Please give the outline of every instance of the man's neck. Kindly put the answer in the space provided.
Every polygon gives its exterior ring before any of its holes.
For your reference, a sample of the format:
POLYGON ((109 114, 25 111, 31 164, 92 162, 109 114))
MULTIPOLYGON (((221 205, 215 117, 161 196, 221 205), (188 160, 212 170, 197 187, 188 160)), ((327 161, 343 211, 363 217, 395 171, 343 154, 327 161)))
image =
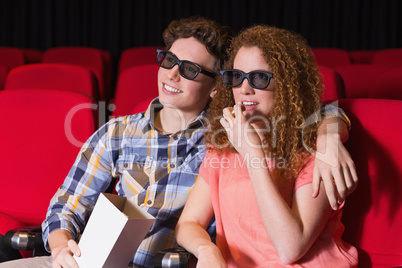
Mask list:
POLYGON ((187 113, 180 110, 166 107, 162 108, 156 116, 155 121, 155 127, 160 131, 168 133, 175 133, 185 129, 189 124, 195 120, 199 113, 187 113))

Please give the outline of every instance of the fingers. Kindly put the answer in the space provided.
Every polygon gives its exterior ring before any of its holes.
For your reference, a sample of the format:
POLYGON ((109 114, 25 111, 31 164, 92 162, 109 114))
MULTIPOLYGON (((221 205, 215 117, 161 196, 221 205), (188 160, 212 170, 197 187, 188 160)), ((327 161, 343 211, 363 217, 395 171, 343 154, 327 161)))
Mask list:
POLYGON ((77 243, 73 240, 69 240, 68 242, 68 246, 72 253, 78 257, 81 255, 81 252, 77 243))
POLYGON ((236 118, 236 113, 235 109, 236 105, 235 104, 234 108, 230 107, 224 108, 223 111, 222 117, 220 120, 221 125, 227 130, 228 130, 234 121, 235 116, 236 118))
MULTIPOLYGON (((67 265, 66 267, 75 268, 79 268, 79 267, 75 259, 71 256, 68 258, 66 258, 66 262, 68 266, 67 265)), ((63 266, 63 268, 65 267, 65 266, 63 266)))
POLYGON ((243 114, 242 113, 245 109, 244 105, 241 102, 237 103, 234 107, 233 112, 235 113, 235 117, 239 118, 242 116, 239 116, 243 114))
POLYGON ((346 157, 345 163, 343 166, 343 171, 345 178, 345 182, 347 187, 347 191, 346 196, 350 194, 357 188, 358 182, 358 178, 356 170, 355 165, 349 154, 346 149, 341 153, 345 154, 345 159, 346 157))
POLYGON ((225 118, 227 120, 231 120, 235 118, 235 114, 233 114, 234 110, 232 107, 226 107, 228 108, 224 108, 223 111, 223 118, 225 118))
POLYGON ((345 200, 347 196, 353 192, 357 187, 358 180, 355 168, 354 169, 354 164, 350 164, 352 165, 343 165, 342 167, 342 171, 343 179, 345 186, 345 190, 343 193, 341 188, 340 190, 338 186, 337 184, 340 199, 343 199, 339 201, 340 203, 345 200))
MULTIPOLYGON (((52 262, 52 267, 55 268, 61 268, 59 267, 68 268, 79 268, 79 267, 76 261, 73 257, 73 253, 74 254, 70 248, 70 241, 68 247, 65 247, 56 252, 52 252, 52 257, 53 255, 52 262)), ((75 241, 74 242, 76 245, 75 241)), ((78 244, 77 247, 78 249, 78 244)))
POLYGON ((228 107, 223 109, 223 117, 228 120, 229 119, 240 118, 242 114, 242 113, 245 109, 244 105, 239 102, 239 103, 235 105, 232 107, 228 107))
POLYGON ((352 187, 351 186, 352 191, 350 192, 352 192, 357 188, 358 182, 358 177, 357 172, 353 161, 350 165, 349 163, 349 170, 352 177, 352 179, 351 183, 352 187))
POLYGON ((338 167, 333 167, 330 169, 320 169, 315 165, 313 176, 313 196, 314 198, 318 196, 320 189, 320 181, 323 180, 324 181, 325 189, 329 201, 332 208, 335 210, 339 209, 339 206, 345 201, 346 197, 356 189, 357 185, 357 175, 353 164, 352 166, 346 165, 342 165, 338 167))
POLYGON ((337 168, 339 169, 333 169, 332 172, 332 176, 335 181, 337 190, 338 197, 337 195, 337 201, 338 205, 342 204, 346 197, 348 193, 348 190, 346 186, 345 178, 344 173, 344 171, 345 170, 337 168))
POLYGON ((323 173, 322 175, 322 179, 324 183, 326 193, 330 204, 333 210, 337 210, 339 208, 338 199, 338 194, 336 186, 333 178, 331 174, 332 173, 323 173))
MULTIPOLYGON (((312 197, 315 198, 318 196, 320 188, 320 184, 321 178, 317 165, 314 166, 313 176, 313 180, 312 184, 313 188, 313 192, 312 197)), ((319 161, 317 158, 316 161, 319 161)))
POLYGON ((222 110, 224 111, 223 112, 222 117, 220 120, 221 125, 225 128, 225 129, 227 132, 230 127, 231 123, 231 121, 233 118, 233 117, 230 110, 229 109, 231 108, 226 108, 222 110))

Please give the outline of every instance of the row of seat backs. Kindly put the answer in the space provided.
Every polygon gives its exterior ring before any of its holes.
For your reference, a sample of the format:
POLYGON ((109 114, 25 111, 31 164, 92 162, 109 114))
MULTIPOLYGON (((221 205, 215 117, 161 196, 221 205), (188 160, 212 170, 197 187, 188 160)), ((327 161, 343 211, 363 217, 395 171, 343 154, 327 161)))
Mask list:
MULTIPOLYGON (((100 56, 96 56, 98 51, 88 51, 84 48, 55 48, 46 52, 43 58, 43 62, 60 62, 71 63, 71 65, 65 65, 54 63, 45 63, 24 65, 13 69, 8 75, 4 87, 5 89, 26 88, 51 88, 76 91, 85 93, 97 99, 103 100, 104 96, 99 96, 97 80, 94 80, 89 71, 99 65, 100 56), (84 65, 88 68, 81 67, 76 65, 72 65, 76 60, 77 56, 82 58, 82 62, 92 62, 95 66, 84 65), (62 61, 60 57, 66 58, 62 61)), ((118 77, 116 85, 115 97, 113 101, 115 108, 113 112, 114 116, 129 114, 132 112, 132 108, 137 103, 157 96, 157 86, 156 82, 158 66, 155 61, 156 51, 159 47, 139 47, 125 50, 121 57, 118 69, 118 77)), ((342 84, 337 76, 333 71, 326 67, 319 67, 324 74, 326 87, 325 94, 322 100, 329 100, 341 98, 343 94, 342 84)))
POLYGON ((112 83, 112 61, 110 53, 104 50, 86 47, 58 47, 54 48, 51 48, 45 51, 42 59, 42 63, 62 63, 66 64, 79 65, 88 69, 96 76, 98 84, 98 94, 100 100, 107 100, 111 97, 112 83))
MULTIPOLYGON (((319 64, 324 66, 331 67, 348 64, 366 64, 370 63, 396 66, 400 66, 401 58, 401 48, 378 50, 351 50, 351 51, 335 48, 312 48, 313 52, 319 64)), ((40 50, 27 48, 21 49, 10 47, 0 47, 0 53, 1 63, 10 68, 29 63, 36 63, 41 62, 44 52, 40 50)), ((135 47, 124 50, 120 56, 119 62, 118 73, 127 67, 131 67, 134 64, 144 64, 149 63, 148 58, 149 55, 153 56, 158 48, 162 49, 162 46, 143 46, 141 47, 135 47)), ((104 50, 100 50, 104 54, 106 62, 109 61, 110 54, 104 50)))
MULTIPOLYGON (((66 64, 39 63, 19 66, 11 70, 8 74, 5 83, 4 90, 27 89, 35 89, 33 88, 43 89, 64 90, 82 93, 92 97, 95 101, 98 100, 97 81, 93 73, 84 67, 66 64)), ((113 117, 126 115, 144 111, 147 107, 147 102, 149 103, 152 99, 158 96, 157 81, 157 75, 159 67, 156 63, 147 65, 131 67, 123 71, 119 78, 117 85, 116 96, 113 101, 114 109, 108 108, 113 111, 113 117)))
POLYGON ((373 98, 396 99, 402 100, 402 67, 395 67, 383 65, 361 64, 355 64, 353 65, 346 65, 335 67, 334 69, 341 77, 343 81, 345 94, 344 98, 373 98))
POLYGON ((0 47, 0 65, 1 65, 7 69, 11 69, 18 66, 31 63, 37 63, 42 61, 43 52, 39 50, 33 49, 22 49, 10 47, 0 47))
MULTIPOLYGON (((98 80, 99 93, 98 93, 100 100, 109 100, 112 96, 112 62, 110 53, 104 50, 86 47, 61 47, 51 48, 43 52, 32 49, 21 49, 6 47, 0 47, 0 65, 4 66, 8 70, 17 66, 27 63, 27 58, 31 58, 31 62, 62 63, 77 64, 89 69, 94 73, 98 80)), ((354 63, 369 63, 377 65, 390 66, 401 66, 402 58, 402 49, 396 49, 356 51, 347 51, 342 49, 330 48, 313 48, 313 52, 319 65, 331 68, 333 68, 354 63)), ((121 72, 129 67, 146 64, 150 64, 155 62, 156 49, 163 48, 160 46, 146 46, 127 49, 120 55, 117 76, 118 78, 121 72)), ((3 77, 4 70, 0 70, 0 81, 3 77)))
MULTIPOLYGON (((323 66, 319 66, 322 75, 325 88, 321 101, 337 100, 343 98, 379 98, 402 99, 402 79, 402 68, 395 68, 387 66, 355 64, 353 65, 341 66, 334 69, 323 66)), ((50 64, 41 63, 20 66, 13 69, 7 76, 4 89, 37 88, 42 88, 66 90, 80 92, 92 96, 96 101, 98 98, 97 81, 92 72, 86 68, 78 66, 65 64, 50 64)), ((121 73, 117 82, 115 97, 113 100, 114 107, 113 112, 113 116, 120 116, 129 114, 140 111, 138 105, 141 101, 143 104, 139 107, 146 108, 144 102, 148 101, 158 95, 157 81, 158 65, 154 63, 125 68, 121 73)))
MULTIPOLYGON (((56 47, 45 50, 39 58, 41 63, 56 63, 77 65, 88 69, 94 74, 97 80, 97 95, 100 100, 108 100, 112 95, 112 61, 110 53, 107 51, 99 49, 87 47, 56 47)), ((29 63, 25 59, 26 55, 30 54, 34 54, 35 50, 26 50, 14 48, 2 47, 0 50, 0 64, 5 68, 7 72, 16 67, 29 63), (1 57, 4 53, 5 57, 1 57)), ((0 77, 5 72, 0 70, 0 77)), ((5 80, 4 76, 0 80, 5 80)))
POLYGON ((53 89, 71 91, 82 93, 92 97, 94 100, 98 100, 98 85, 97 80, 93 73, 89 69, 76 65, 52 63, 39 63, 35 64, 22 65, 13 69, 8 73, 4 86, 4 90, 15 89, 27 89, 31 88, 46 89, 53 89))
POLYGON ((324 66, 332 68, 339 66, 345 65, 356 64, 369 64, 384 65, 396 67, 400 67, 402 60, 402 48, 387 49, 381 50, 362 50, 348 51, 343 49, 333 48, 313 48, 312 51, 318 64, 324 66))
POLYGON ((402 48, 381 50, 363 51, 349 51, 333 48, 313 48, 312 50, 322 73, 324 82, 326 88, 324 92, 323 100, 345 98, 368 98, 397 99, 402 100, 402 48), (336 72, 342 81, 334 82, 331 77, 337 76, 336 72), (338 90, 333 88, 338 86, 338 90), (331 70, 324 69, 329 67, 331 70), (334 94, 338 92, 342 94, 334 94))
MULTIPOLYGON (((383 65, 363 64, 351 64, 335 67, 333 71, 328 67, 320 65, 320 70, 322 73, 325 86, 324 94, 322 98, 323 101, 333 100, 343 98, 356 98, 361 97, 382 98, 401 99, 401 94, 399 88, 401 83, 399 71, 388 72, 392 67, 383 65)), ((157 67, 155 61, 156 49, 161 47, 139 47, 125 50, 121 57, 117 82, 116 87, 115 97, 121 101, 113 101, 115 105, 114 116, 121 115, 131 111, 130 107, 136 106, 135 104, 151 97, 157 97, 157 87, 151 81, 146 79, 155 77, 157 67), (133 68, 132 66, 136 67, 121 77, 121 74, 128 69, 133 68), (136 95, 132 98, 126 99, 130 95, 136 95), (141 88, 141 90, 135 90, 135 88, 141 88), (149 65, 144 68, 143 64, 149 65), (149 67, 154 64, 156 67, 149 67)), ((71 88, 69 90, 84 92, 96 99, 103 100, 105 96, 100 96, 100 92, 96 88, 99 84, 88 87, 84 86, 96 82, 100 80, 93 81, 93 77, 85 80, 90 81, 86 83, 77 78, 78 83, 74 83, 73 75, 65 82, 61 83, 57 83, 57 79, 64 80, 59 76, 50 70, 49 66, 40 68, 27 65, 29 66, 16 68, 15 72, 13 72, 10 79, 16 81, 21 81, 16 83, 7 83, 6 88, 13 88, 36 87, 40 88, 57 86, 63 89, 71 88), (31 79, 19 79, 23 74, 28 75, 31 79), (46 76, 45 68, 53 75, 46 76), (41 70, 30 71, 35 68, 41 69, 41 70), (81 83, 81 87, 76 85, 81 83)), ((68 64, 71 59, 78 57, 82 58, 82 62, 94 64, 92 67, 86 64, 87 70, 103 64, 99 63, 107 58, 107 53, 103 53, 97 50, 86 48, 69 47, 67 48, 58 48, 50 49, 48 53, 44 55, 43 61, 59 61, 60 54, 68 64)), ((340 55, 337 59, 342 59, 340 55)), ((99 72, 97 77, 101 76, 99 72)), ((331 50, 340 52, 335 49, 331 50)))
MULTIPOLYGON (((98 49, 83 47, 58 47, 49 49, 43 52, 42 55, 38 56, 36 62, 47 63, 53 63, 77 65, 88 69, 96 76, 98 89, 91 95, 101 100, 108 100, 113 97, 112 86, 113 81, 112 76, 112 70, 111 55, 106 51, 98 49)), ((156 49, 163 47, 157 46, 150 47, 138 47, 125 50, 121 55, 118 68, 118 74, 130 67, 151 63, 155 63, 156 49)), ((26 56, 22 49, 4 47, 0 49, 0 81, 0 85, 4 85, 8 71, 18 66, 24 65, 28 62, 25 60, 26 56), (8 56, 1 57, 3 54, 8 56)), ((23 70, 19 70, 20 73, 27 74, 31 69, 29 67, 23 70)), ((31 70, 30 78, 36 72, 31 70)), ((46 69, 44 66, 40 72, 46 69)), ((29 49, 25 53, 29 53, 29 49)), ((37 81, 41 75, 39 74, 37 81)), ((56 80, 56 75, 53 80, 56 80)), ((34 50, 30 52, 33 54, 34 50)))
POLYGON ((32 49, 21 49, 10 47, 0 47, 0 90, 3 89, 4 84, 8 73, 12 68, 29 63, 37 62, 41 62, 41 51, 32 49))

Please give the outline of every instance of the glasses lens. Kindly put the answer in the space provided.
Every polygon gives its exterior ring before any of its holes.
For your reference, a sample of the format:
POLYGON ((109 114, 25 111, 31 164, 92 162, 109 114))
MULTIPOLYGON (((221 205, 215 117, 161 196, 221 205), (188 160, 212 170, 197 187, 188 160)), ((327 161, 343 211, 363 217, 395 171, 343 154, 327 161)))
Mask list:
POLYGON ((262 72, 253 72, 249 74, 250 84, 254 87, 258 89, 263 89, 267 87, 268 86, 269 78, 267 74, 262 72))
POLYGON ((159 51, 158 55, 157 56, 157 64, 162 67, 167 68, 172 68, 176 61, 176 60, 175 56, 170 53, 166 51, 159 51))
POLYGON ((238 86, 241 82, 243 78, 243 76, 241 72, 232 70, 228 70, 223 72, 223 76, 222 77, 224 85, 229 87, 233 87, 238 86))
POLYGON ((156 60, 158 65, 161 66, 163 61, 164 61, 165 57, 166 57, 166 53, 163 51, 158 51, 157 57, 156 60))
POLYGON ((193 63, 185 61, 183 61, 180 67, 180 71, 183 77, 184 77, 191 80, 195 78, 198 74, 200 72, 196 65, 193 64, 193 63))

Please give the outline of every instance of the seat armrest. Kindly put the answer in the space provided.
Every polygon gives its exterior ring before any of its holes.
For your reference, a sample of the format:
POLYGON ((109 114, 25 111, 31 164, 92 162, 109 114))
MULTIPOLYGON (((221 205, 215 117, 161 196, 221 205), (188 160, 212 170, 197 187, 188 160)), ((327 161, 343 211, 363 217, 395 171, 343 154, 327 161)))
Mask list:
POLYGON ((30 226, 18 228, 9 231, 5 234, 4 238, 4 242, 5 246, 18 250, 29 251, 33 251, 33 256, 40 256, 49 255, 49 253, 45 250, 42 238, 42 230, 40 225, 33 225, 35 226, 30 226))
POLYGON ((181 247, 177 247, 159 251, 155 256, 154 261, 154 267, 157 268, 180 268, 195 267, 196 265, 196 257, 181 247))
POLYGON ((1 233, 0 235, 0 263, 13 260, 22 258, 22 256, 20 252, 19 251, 9 247, 5 245, 4 241, 4 237, 1 233))

